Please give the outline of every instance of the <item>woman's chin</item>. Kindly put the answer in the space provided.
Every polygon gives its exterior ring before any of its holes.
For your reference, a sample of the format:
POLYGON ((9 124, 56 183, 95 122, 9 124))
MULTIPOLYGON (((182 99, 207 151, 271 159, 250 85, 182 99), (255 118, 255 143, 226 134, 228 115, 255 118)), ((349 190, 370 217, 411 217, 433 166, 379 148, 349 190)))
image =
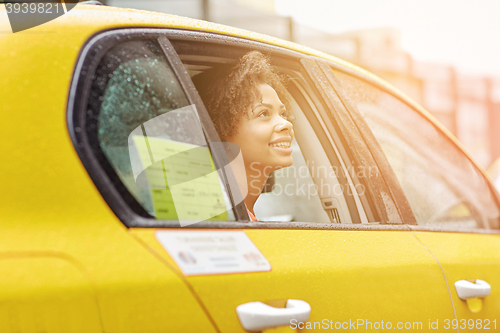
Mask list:
POLYGON ((291 156, 285 160, 281 161, 275 166, 274 170, 279 170, 279 169, 291 166, 293 163, 293 159, 291 156))

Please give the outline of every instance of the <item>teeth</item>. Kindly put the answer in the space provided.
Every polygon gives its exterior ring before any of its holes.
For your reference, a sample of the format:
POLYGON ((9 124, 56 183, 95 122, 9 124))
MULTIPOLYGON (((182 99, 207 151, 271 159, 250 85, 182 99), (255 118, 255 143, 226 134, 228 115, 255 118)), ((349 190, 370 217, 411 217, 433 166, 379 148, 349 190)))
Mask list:
POLYGON ((270 144, 271 147, 286 148, 290 148, 291 145, 290 142, 278 142, 280 143, 270 144))

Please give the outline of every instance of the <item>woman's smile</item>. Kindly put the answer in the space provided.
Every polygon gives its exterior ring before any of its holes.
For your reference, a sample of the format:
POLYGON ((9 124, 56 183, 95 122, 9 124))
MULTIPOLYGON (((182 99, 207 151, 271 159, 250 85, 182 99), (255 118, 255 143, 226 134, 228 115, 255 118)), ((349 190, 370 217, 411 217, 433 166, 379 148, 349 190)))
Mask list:
POLYGON ((277 139, 270 143, 269 144, 270 147, 275 149, 280 152, 290 154, 292 153, 291 142, 292 138, 289 136, 277 139))

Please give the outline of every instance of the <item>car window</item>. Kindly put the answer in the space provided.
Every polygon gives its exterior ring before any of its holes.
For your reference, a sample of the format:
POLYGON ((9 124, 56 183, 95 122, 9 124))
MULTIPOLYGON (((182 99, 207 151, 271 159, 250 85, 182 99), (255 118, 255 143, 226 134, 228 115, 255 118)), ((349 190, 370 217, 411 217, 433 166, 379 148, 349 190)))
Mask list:
MULTIPOLYGON (((254 207, 258 221, 333 223, 359 223, 366 220, 366 216, 360 217, 358 210, 360 202, 356 202, 352 183, 346 181, 349 176, 340 163, 332 164, 324 148, 329 145, 331 149, 330 155, 335 153, 330 144, 325 138, 319 139, 315 130, 322 130, 319 125, 313 128, 306 114, 310 117, 315 117, 312 113, 314 103, 306 98, 306 94, 303 90, 307 83, 297 77, 292 77, 295 72, 286 67, 277 66, 289 80, 288 89, 292 105, 293 121, 295 136, 292 146, 293 165, 273 172, 272 182, 266 186, 265 191, 261 194, 254 207), (299 104, 297 98, 301 100, 299 104)), ((206 56, 202 54, 207 48, 198 47, 194 42, 187 47, 184 43, 173 43, 188 73, 193 77, 220 64, 229 64, 235 61, 249 50, 226 52, 217 52, 217 46, 211 47, 210 55, 206 56), (230 53, 234 54, 233 58, 229 58, 230 53)))
POLYGON ((487 182, 478 170, 455 144, 443 133, 422 115, 395 97, 362 80, 341 72, 336 72, 348 101, 360 111, 375 136, 397 177, 415 215, 418 224, 423 225, 478 228, 498 228, 499 211, 487 182))
POLYGON ((221 175, 216 170, 202 128, 195 105, 190 103, 177 78, 156 41, 142 41, 138 40, 125 42, 112 48, 102 57, 92 81, 87 118, 87 131, 97 153, 103 152, 101 162, 116 185, 120 181, 124 186, 121 194, 129 203, 135 200, 145 212, 156 219, 201 221, 206 220, 233 220, 230 201, 220 179, 221 175))

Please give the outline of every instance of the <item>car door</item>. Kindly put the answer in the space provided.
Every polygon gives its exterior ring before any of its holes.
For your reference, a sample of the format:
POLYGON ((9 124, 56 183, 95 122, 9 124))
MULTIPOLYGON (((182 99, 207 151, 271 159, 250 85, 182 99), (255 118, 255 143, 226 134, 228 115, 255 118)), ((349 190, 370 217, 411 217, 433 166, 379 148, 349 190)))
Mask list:
POLYGON ((275 326, 311 329, 421 329, 429 326, 429 318, 454 318, 453 309, 445 280, 435 259, 404 224, 412 221, 412 212, 395 197, 397 187, 384 177, 356 126, 315 62, 298 52, 233 37, 183 30, 154 31, 131 29, 94 37, 90 45, 107 45, 105 51, 90 54, 94 67, 85 68, 93 79, 87 103, 76 113, 91 153, 98 156, 94 165, 88 165, 89 173, 113 211, 129 229, 129 234, 181 277, 188 288, 193 291, 212 322, 220 332, 245 331, 236 307, 253 302, 262 302, 257 310, 248 310, 255 331, 275 326), (281 72, 292 80, 288 90, 295 106, 297 141, 294 145, 297 167, 275 174, 274 190, 262 195, 255 212, 269 222, 251 222, 232 182, 231 165, 238 157, 222 155, 214 127, 189 77, 222 63, 234 63, 242 54, 255 49, 266 53, 281 72), (303 323, 286 304, 290 300, 298 300, 301 310, 311 307, 309 320, 303 323), (259 314, 252 311, 276 314, 274 325, 259 321, 259 314), (157 66, 160 58, 168 58, 168 65, 157 66), (149 49, 145 56, 138 53, 141 48, 149 49))
POLYGON ((459 147, 437 125, 432 123, 422 111, 418 111, 379 86, 348 73, 324 67, 331 76, 333 82, 337 80, 337 90, 354 112, 362 115, 385 154, 417 218, 417 225, 410 226, 412 232, 430 251, 440 263, 453 299, 456 320, 449 318, 439 323, 441 329, 475 330, 497 329, 497 317, 500 312, 500 294, 498 289, 500 276, 500 246, 498 197, 490 183, 459 147))

